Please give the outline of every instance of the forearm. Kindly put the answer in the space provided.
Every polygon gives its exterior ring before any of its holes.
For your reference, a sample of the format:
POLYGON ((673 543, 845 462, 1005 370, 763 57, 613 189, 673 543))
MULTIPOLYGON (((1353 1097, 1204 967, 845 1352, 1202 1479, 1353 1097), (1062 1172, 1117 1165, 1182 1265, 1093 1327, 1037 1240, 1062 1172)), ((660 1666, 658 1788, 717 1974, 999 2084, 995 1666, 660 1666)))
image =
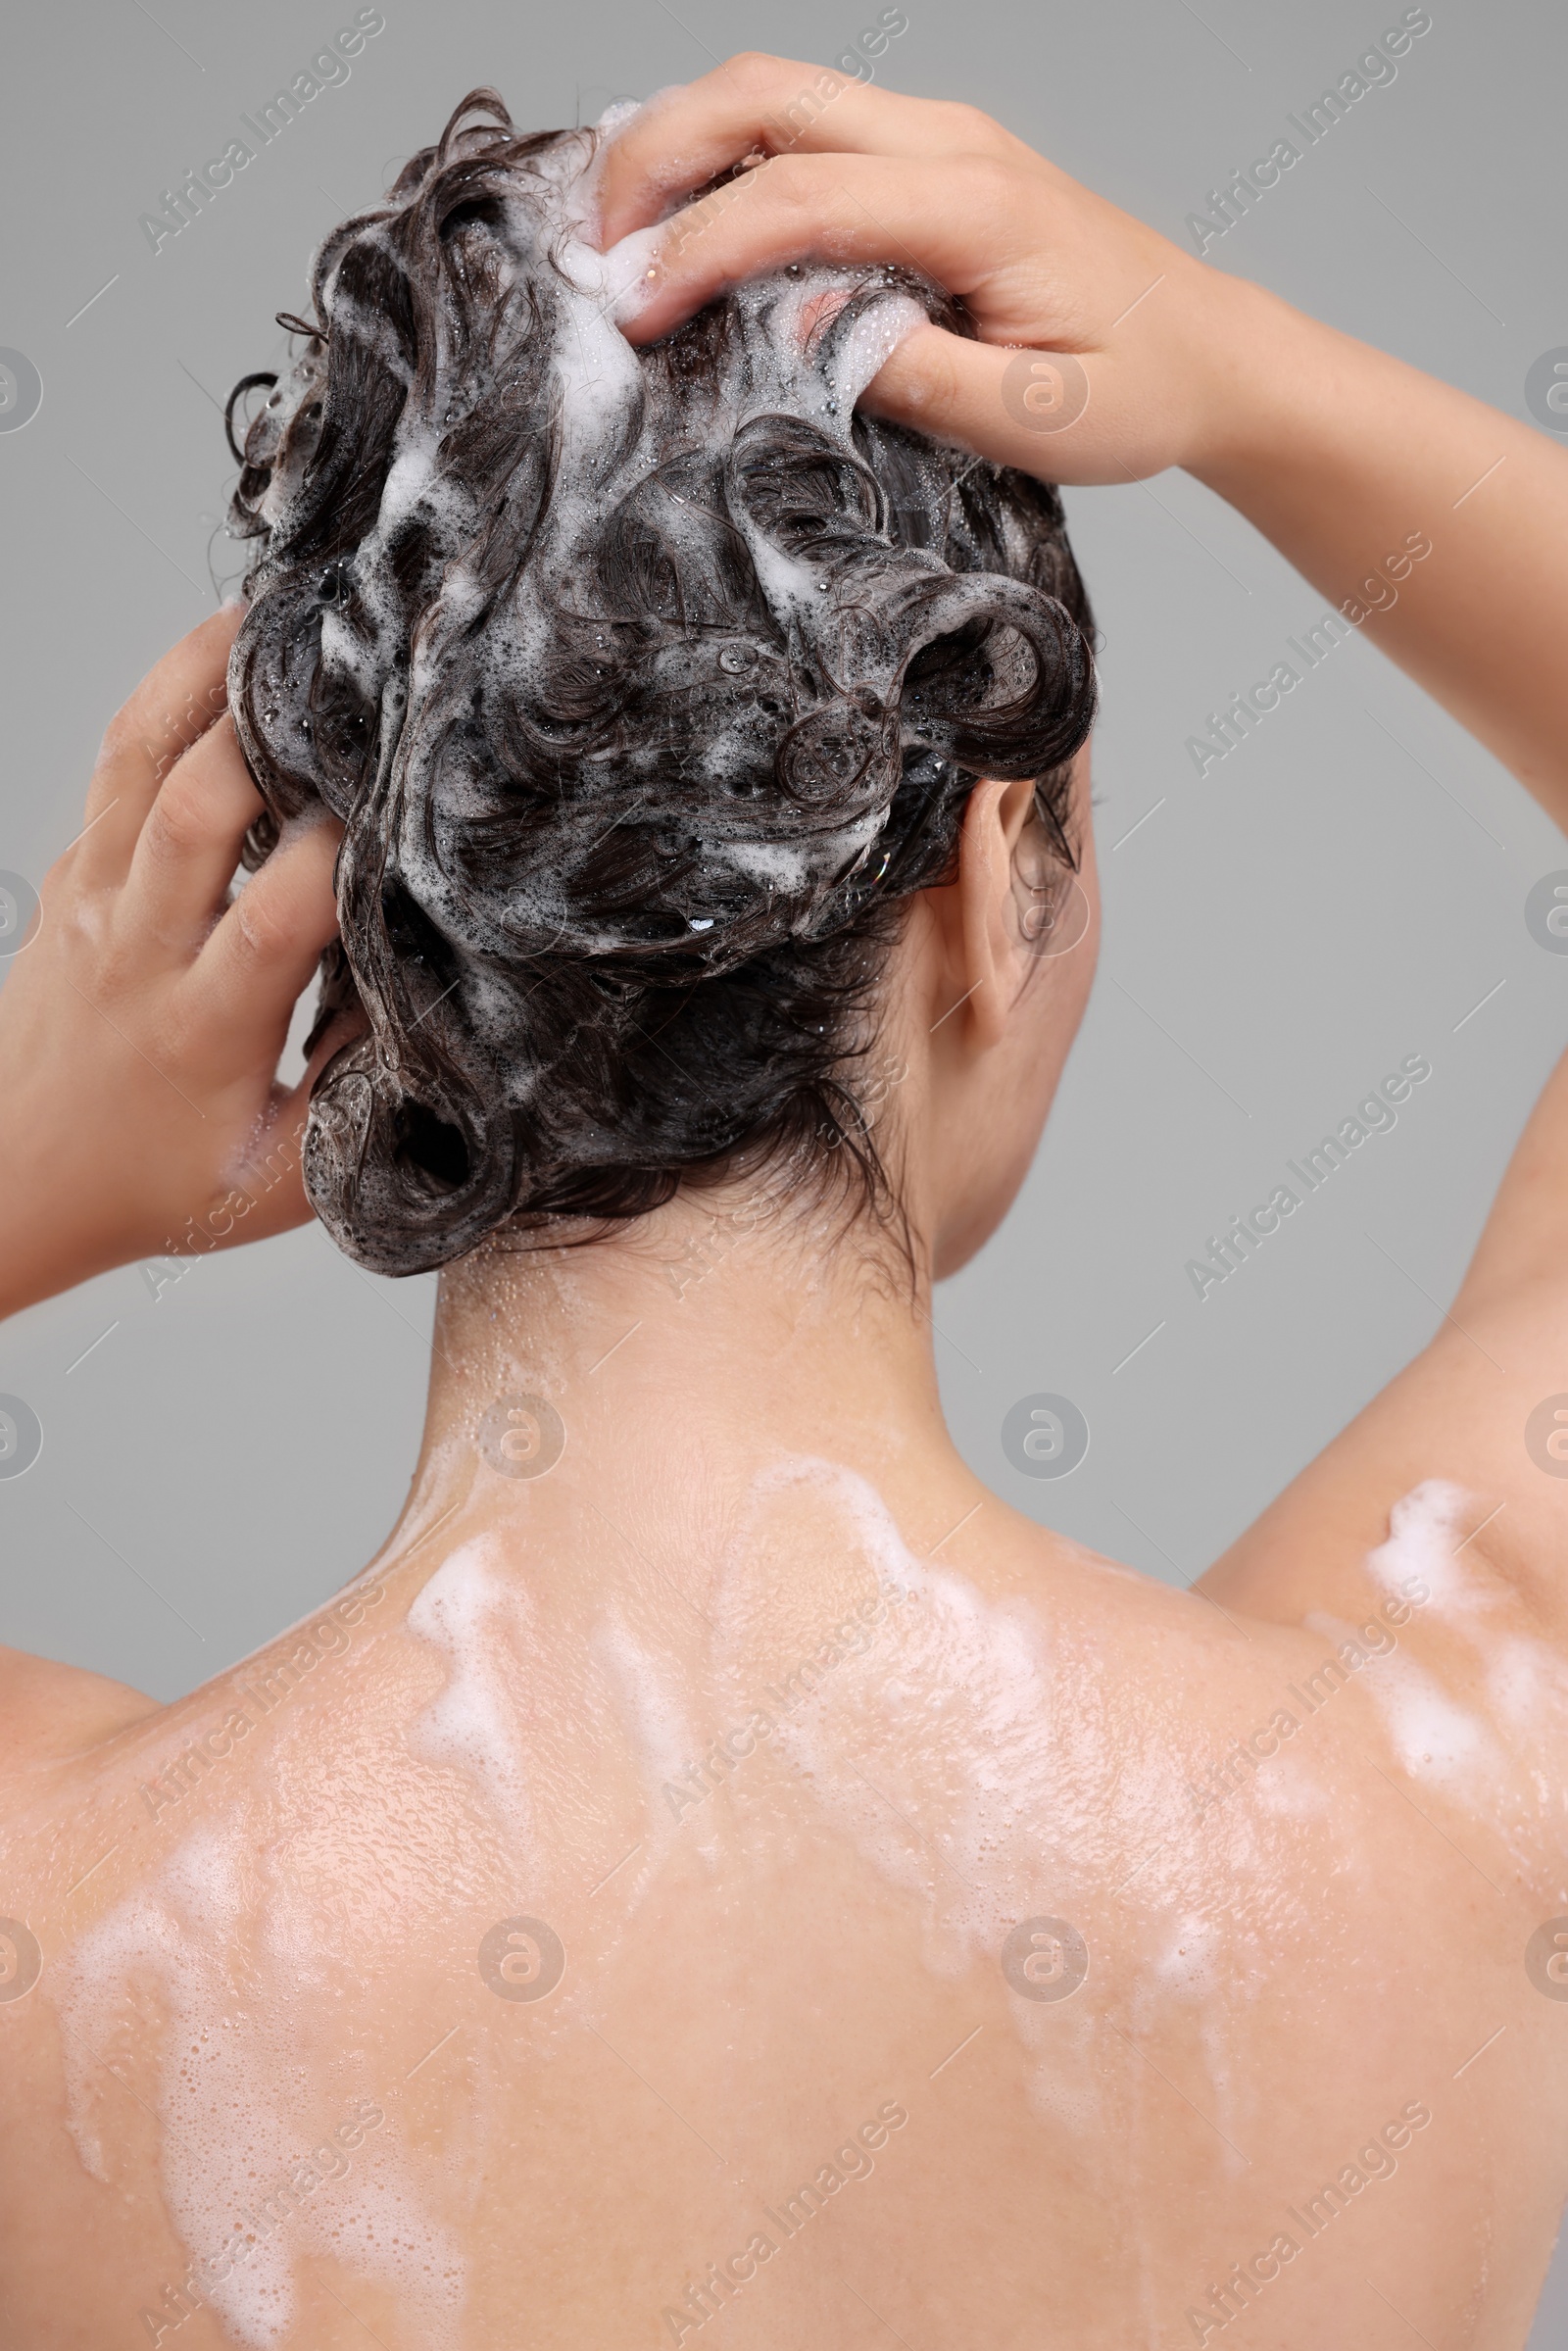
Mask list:
POLYGON ((1245 514, 1336 607, 1352 597, 1370 611, 1363 631, 1518 775, 1559 824, 1568 825, 1568 450, 1451 387, 1308 318, 1255 286, 1232 283, 1217 297, 1220 327, 1209 363, 1215 382, 1212 431, 1188 468, 1245 514), (1397 558, 1415 535, 1430 541, 1431 554, 1413 563, 1397 558))

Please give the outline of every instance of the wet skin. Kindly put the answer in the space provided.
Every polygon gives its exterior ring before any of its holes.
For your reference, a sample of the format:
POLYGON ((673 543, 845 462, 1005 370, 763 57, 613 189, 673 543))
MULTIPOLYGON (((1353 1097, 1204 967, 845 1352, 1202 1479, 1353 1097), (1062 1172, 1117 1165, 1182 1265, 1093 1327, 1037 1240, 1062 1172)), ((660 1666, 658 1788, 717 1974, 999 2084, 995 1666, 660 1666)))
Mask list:
MULTIPOLYGON (((1086 810, 1080 840, 1091 922, 1074 954, 1042 965, 1019 931, 1028 814, 1016 788, 977 783, 955 884, 914 901, 883 1004, 883 1131, 914 1232, 915 1277, 806 1200, 765 1211, 745 1186, 672 1205, 615 1244, 523 1255, 490 1247, 444 1277, 426 1441, 403 1520, 344 1603, 171 1707, 71 1669, 0 1651, 0 1910, 21 1927, 0 1949, 0 2310, 25 2351, 159 2342, 473 2351, 723 2339, 733 2345, 1183 2344, 1520 2351, 1567 2185, 1563 1974, 1567 1489, 1522 1439, 1541 1401, 1568 1390, 1568 1068, 1549 1080, 1440 1334, 1187 1593, 1086 1554, 989 1495, 946 1437, 930 1351, 929 1290, 994 1231, 1026 1168, 1084 1002, 1097 939, 1086 810)), ((784 249, 873 255, 841 191, 968 299, 979 340, 913 334, 871 387, 876 406, 1013 463, 1040 457, 994 398, 1007 343, 1084 354, 1097 397, 1052 467, 1086 482, 1181 463, 1239 506, 1335 601, 1428 513, 1445 517, 1430 562, 1370 634, 1508 762, 1560 821, 1568 809, 1561 633, 1568 458, 1538 435, 1191 262, 963 110, 850 92, 662 274, 627 334, 647 336, 784 249)), ((223 726, 168 719, 220 678, 232 614, 171 655, 105 748, 84 837, 44 888, 56 910, 0 1005, 0 1079, 31 1148, 0 1203, 7 1312, 254 1193, 251 1233, 301 1217, 296 1156, 264 1188, 243 1157, 258 1125, 292 1149, 304 1099, 269 1091, 289 1011, 332 924, 329 838, 304 836, 225 913, 222 897, 256 798, 223 726), (103 1000, 131 1043, 177 1067, 200 1129, 76 1005, 103 1000), (82 1168, 125 1167, 111 1218, 82 1168)), ((639 118, 610 151, 602 230, 614 243, 761 141, 808 69, 752 58, 639 118)))
MULTIPOLYGON (((1563 1633, 1496 1542, 1495 1486, 1466 1487, 1461 1445, 1385 1425, 1372 1475, 1349 1465, 1362 1426, 1191 1594, 1177 1593, 1054 1538, 987 1496, 914 1414, 809 1399, 838 1286, 805 1276, 765 1374, 746 1343, 760 1263, 786 1246, 743 1215, 615 1269, 575 1254, 473 1264, 447 1282, 436 1425, 404 1529, 338 1606, 172 1708, 42 1668, 33 1737, 8 1772, 8 1889, 44 1954, 37 1984, 5 2008, 8 2289, 23 2343, 150 2340, 198 2259, 182 2342, 348 2345, 367 2324, 387 2344, 575 2343, 691 2339, 710 2264, 732 2262, 722 2325, 741 2343, 919 2341, 965 2319, 1004 2340, 1162 2344, 1214 2338, 1232 2265, 1247 2262, 1258 2340, 1396 2345, 1406 2316, 1439 2345, 1520 2343, 1568 2178, 1551 2116, 1565 2056, 1559 2005, 1525 1967, 1531 1934, 1563 1910, 1563 1633), (567 1444, 539 1477, 526 1417, 496 1437, 497 1396, 553 1398, 567 1444), (656 1322, 591 1374, 634 1305, 656 1322)), ((1423 1361, 1405 1379, 1452 1385, 1452 1365, 1423 1361)), ((863 1304, 868 1348, 890 1304, 863 1304)))

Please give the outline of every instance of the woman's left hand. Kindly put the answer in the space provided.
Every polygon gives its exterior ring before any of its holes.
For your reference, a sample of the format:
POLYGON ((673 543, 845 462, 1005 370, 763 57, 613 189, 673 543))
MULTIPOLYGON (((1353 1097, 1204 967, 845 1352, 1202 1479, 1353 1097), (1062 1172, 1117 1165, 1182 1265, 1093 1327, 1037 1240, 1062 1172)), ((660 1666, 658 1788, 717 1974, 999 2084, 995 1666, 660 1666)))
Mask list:
POLYGON ((326 820, 285 842, 229 903, 245 832, 264 809, 226 713, 223 677, 241 612, 227 606, 192 631, 153 669, 110 725, 92 777, 83 830, 44 878, 33 934, 15 955, 0 1002, 0 1315, 135 1257, 190 1251, 273 1234, 309 1218, 299 1164, 310 1085, 343 1034, 323 1039, 303 1081, 287 1092, 275 1080, 293 1010, 337 924, 331 876, 340 827, 326 820))

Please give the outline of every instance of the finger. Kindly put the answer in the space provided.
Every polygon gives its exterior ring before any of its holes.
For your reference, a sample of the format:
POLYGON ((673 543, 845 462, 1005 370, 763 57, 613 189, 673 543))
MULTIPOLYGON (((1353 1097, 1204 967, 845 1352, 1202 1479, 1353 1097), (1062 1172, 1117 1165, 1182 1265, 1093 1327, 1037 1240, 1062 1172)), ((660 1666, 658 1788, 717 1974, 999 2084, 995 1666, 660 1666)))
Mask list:
POLYGON ((1024 277, 1038 284, 1038 268, 1024 249, 1026 180, 1009 166, 975 159, 934 167, 910 160, 836 155, 777 157, 666 225, 655 244, 649 270, 617 314, 628 340, 641 344, 661 338, 731 284, 804 257, 841 264, 889 263, 915 269, 970 300, 996 285, 1002 298, 985 306, 1001 338, 1007 334, 1006 278, 1014 270, 1020 323, 1032 314, 1023 307, 1024 277))
POLYGON ((125 871, 146 815, 170 767, 223 714, 227 657, 244 611, 237 602, 226 604, 187 634, 157 663, 111 721, 102 744, 89 788, 79 856, 82 868, 95 880, 117 879, 125 871))
POLYGON ((1143 370, 1102 352, 1077 354, 1003 347, 956 336, 929 324, 912 330, 862 394, 859 406, 931 439, 960 447, 1053 484, 1120 484, 1140 479, 1175 461, 1162 447, 1163 411, 1143 370))
POLYGON ((256 1058, 281 1053, 295 1004, 315 974, 319 956, 338 929, 332 871, 343 828, 334 820, 324 818, 280 847, 240 892, 195 960, 187 985, 193 1016, 200 1026, 220 1037, 229 1057, 256 1058))
POLYGON ((876 88, 839 71, 758 53, 744 53, 688 85, 662 92, 639 111, 604 150, 597 186, 603 246, 662 218, 672 199, 687 195, 752 153, 841 151, 907 158, 1018 150, 1020 144, 978 110, 958 104, 913 99, 876 88))
POLYGON ((195 953, 221 912, 248 829, 265 808, 238 746, 231 717, 225 713, 170 770, 144 822, 134 850, 120 908, 122 920, 181 956, 195 953))
POLYGON ((1021 399, 1007 397, 1017 379, 1008 375, 1021 354, 954 335, 931 324, 913 330, 869 385, 859 404, 867 412, 905 425, 930 439, 970 450, 981 457, 1054 480, 1076 478, 1055 468, 1062 463, 1071 464, 1073 424, 1053 432, 1034 428, 1021 399))
POLYGON ((247 1154, 232 1190, 207 1220, 207 1230, 218 1246, 266 1238, 310 1220, 314 1213, 303 1183, 304 1147, 312 1096, 319 1074, 336 1053, 368 1024, 362 1007, 348 1006, 328 1024, 296 1086, 273 1097, 266 1128, 247 1154))
POLYGON ((303 1150, 309 1107, 309 1086, 303 1083, 272 1099, 266 1126, 236 1170, 228 1190, 217 1197, 198 1225, 196 1246, 224 1248, 270 1237, 308 1221, 313 1213, 303 1185, 303 1150))

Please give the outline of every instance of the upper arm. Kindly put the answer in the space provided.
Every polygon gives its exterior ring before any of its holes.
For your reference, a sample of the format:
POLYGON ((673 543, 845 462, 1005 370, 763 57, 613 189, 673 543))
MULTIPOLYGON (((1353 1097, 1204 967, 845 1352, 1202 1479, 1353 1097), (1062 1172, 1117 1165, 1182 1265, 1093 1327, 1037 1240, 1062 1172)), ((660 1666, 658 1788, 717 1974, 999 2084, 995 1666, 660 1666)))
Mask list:
POLYGON ((1443 1479, 1474 1496, 1474 1542, 1464 1529, 1465 1554, 1475 1569, 1512 1587, 1552 1641, 1568 1648, 1568 1058, 1566 1054, 1552 1073, 1515 1150, 1460 1290, 1432 1342, 1300 1474, 1201 1580, 1205 1592, 1292 1622, 1308 1608, 1355 1607, 1366 1593, 1362 1560, 1386 1537, 1392 1503, 1429 1479, 1443 1479))
MULTIPOLYGON (((1512 1155, 1452 1309, 1456 1322, 1517 1312, 1528 1325, 1540 1305, 1550 1304, 1564 1329, 1564 1356, 1568 1358, 1568 1055, 1565 1052, 1545 1085, 1512 1155)), ((1560 1384, 1568 1387, 1567 1359, 1560 1384)))

